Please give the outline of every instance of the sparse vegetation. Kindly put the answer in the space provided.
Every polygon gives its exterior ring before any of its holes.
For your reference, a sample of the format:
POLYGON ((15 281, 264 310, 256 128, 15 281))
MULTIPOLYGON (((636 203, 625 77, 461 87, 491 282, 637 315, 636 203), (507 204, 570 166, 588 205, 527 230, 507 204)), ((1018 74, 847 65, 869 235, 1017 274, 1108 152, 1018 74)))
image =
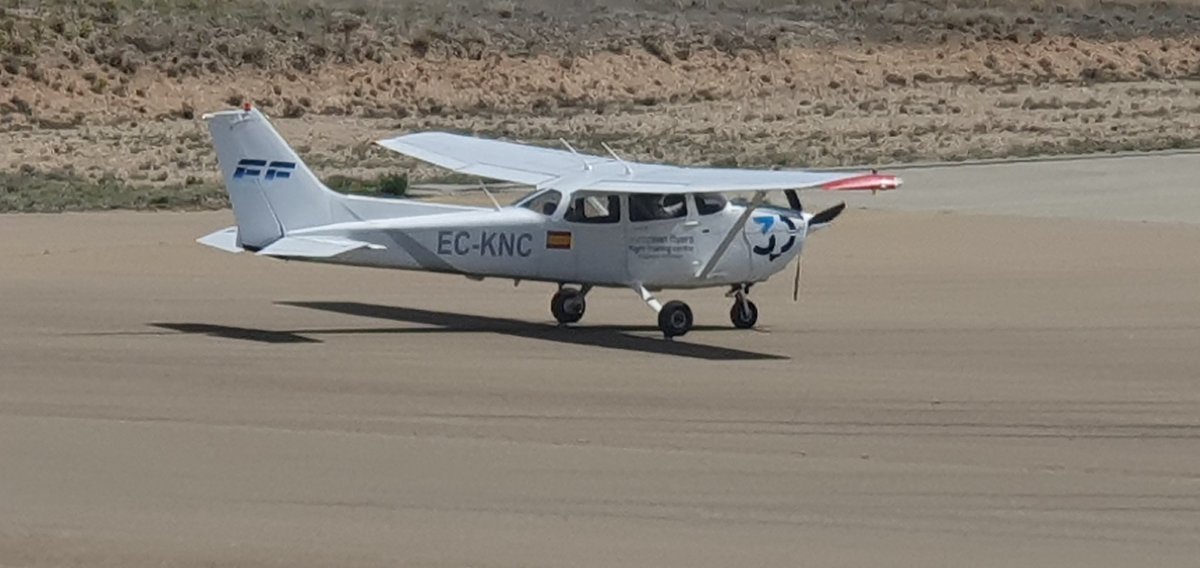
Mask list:
POLYGON ((213 185, 200 184, 190 185, 146 185, 133 184, 108 176, 91 179, 66 171, 41 172, 28 168, 14 173, 0 172, 0 212, 55 212, 106 209, 217 209, 229 206, 224 190, 213 185))
POLYGON ((340 192, 365 195, 387 197, 402 197, 407 193, 408 185, 408 174, 400 174, 386 173, 372 179, 357 178, 341 175, 330 176, 325 182, 330 188, 340 192))
MULTIPOLYGON (((0 172, 0 213, 15 212, 57 212, 114 209, 151 210, 186 210, 219 209, 229 206, 227 194, 218 183, 194 177, 186 178, 182 183, 154 184, 122 180, 106 174, 92 179, 69 171, 38 171, 30 166, 11 173, 0 172)), ((406 174, 384 174, 374 178, 364 179, 345 176, 333 176, 326 181, 330 187, 341 192, 380 197, 400 197, 406 194, 408 183, 406 174)))
POLYGON ((1185 0, 1138 4, 1085 0, 1056 4, 993 0, 965 0, 953 3, 749 0, 715 2, 630 0, 619 9, 580 0, 537 5, 507 0, 467 0, 453 5, 425 0, 385 3, 355 0, 277 2, 273 0, 0 0, 0 165, 10 206, 19 194, 49 201, 19 201, 31 208, 78 208, 81 194, 97 207, 205 207, 225 204, 200 113, 251 102, 272 116, 301 154, 343 191, 404 195, 409 175, 420 181, 446 176, 436 169, 404 162, 368 142, 401 131, 443 129, 557 145, 560 137, 596 154, 604 141, 632 159, 788 167, 841 165, 1123 149, 1198 146, 1200 73, 1193 22, 1200 21, 1200 2, 1185 0))

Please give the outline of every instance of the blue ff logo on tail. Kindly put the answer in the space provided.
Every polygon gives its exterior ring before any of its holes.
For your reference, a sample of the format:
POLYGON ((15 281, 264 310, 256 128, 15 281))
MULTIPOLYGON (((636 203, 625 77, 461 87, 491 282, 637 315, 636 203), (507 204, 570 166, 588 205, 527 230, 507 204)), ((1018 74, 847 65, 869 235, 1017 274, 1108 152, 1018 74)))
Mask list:
POLYGON ((269 162, 265 160, 251 159, 241 159, 238 164, 233 175, 234 179, 250 178, 262 176, 267 181, 290 178, 291 172, 296 168, 296 163, 292 162, 274 161, 269 162))

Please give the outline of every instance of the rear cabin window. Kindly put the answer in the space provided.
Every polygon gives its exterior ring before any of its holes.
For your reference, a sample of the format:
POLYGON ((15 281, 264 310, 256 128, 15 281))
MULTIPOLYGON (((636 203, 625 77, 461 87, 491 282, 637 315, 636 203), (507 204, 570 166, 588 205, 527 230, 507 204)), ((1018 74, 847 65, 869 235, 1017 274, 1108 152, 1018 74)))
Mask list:
POLYGON ((525 208, 532 210, 547 216, 553 215, 557 209, 558 205, 562 198, 562 194, 558 191, 554 190, 545 190, 545 191, 533 194, 521 201, 518 205, 525 208))
POLYGON ((723 195, 719 193, 699 193, 694 196, 696 203, 697 212, 701 215, 709 215, 718 213, 724 210, 728 202, 727 198, 723 195))
POLYGON ((570 206, 563 218, 570 222, 599 224, 616 223, 620 221, 620 197, 616 195, 575 195, 570 206))
POLYGON ((688 216, 687 201, 684 194, 631 194, 629 198, 630 210, 630 220, 636 222, 679 218, 688 216))

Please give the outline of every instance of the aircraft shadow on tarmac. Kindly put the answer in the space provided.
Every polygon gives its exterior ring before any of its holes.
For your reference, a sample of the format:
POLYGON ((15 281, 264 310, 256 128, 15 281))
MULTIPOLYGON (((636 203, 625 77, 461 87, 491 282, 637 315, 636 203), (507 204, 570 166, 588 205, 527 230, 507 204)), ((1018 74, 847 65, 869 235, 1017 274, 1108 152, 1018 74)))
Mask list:
MULTIPOLYGON (((502 318, 353 302, 278 302, 281 305, 423 325, 432 327, 301 329, 293 330, 266 330, 205 323, 150 323, 155 327, 183 333, 266 343, 322 343, 309 335, 457 333, 490 333, 576 345, 580 345, 710 360, 780 360, 788 357, 766 353, 661 339, 655 326, 585 326, 565 328, 554 325, 502 318), (632 332, 653 333, 649 336, 636 335, 632 332)), ((716 326, 695 326, 696 331, 728 329, 716 326)))

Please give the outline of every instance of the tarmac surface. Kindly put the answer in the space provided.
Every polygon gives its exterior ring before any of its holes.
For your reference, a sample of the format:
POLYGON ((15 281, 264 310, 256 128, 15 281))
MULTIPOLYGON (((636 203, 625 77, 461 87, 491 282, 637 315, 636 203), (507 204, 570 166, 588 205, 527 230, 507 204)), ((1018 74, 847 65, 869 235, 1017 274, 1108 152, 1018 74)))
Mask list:
POLYGON ((660 340, 651 313, 630 291, 598 290, 580 328, 551 326, 548 285, 281 262, 208 250, 192 239, 232 223, 231 213, 113 213, 0 216, 0 566, 848 566, 1186 566, 1200 559, 1200 241, 1197 156, 913 170, 894 195, 851 196, 851 210, 807 247, 800 303, 791 303, 788 276, 754 289, 762 329, 738 332, 727 324, 728 302, 718 290, 663 294, 691 302, 701 328, 676 343, 660 340))

